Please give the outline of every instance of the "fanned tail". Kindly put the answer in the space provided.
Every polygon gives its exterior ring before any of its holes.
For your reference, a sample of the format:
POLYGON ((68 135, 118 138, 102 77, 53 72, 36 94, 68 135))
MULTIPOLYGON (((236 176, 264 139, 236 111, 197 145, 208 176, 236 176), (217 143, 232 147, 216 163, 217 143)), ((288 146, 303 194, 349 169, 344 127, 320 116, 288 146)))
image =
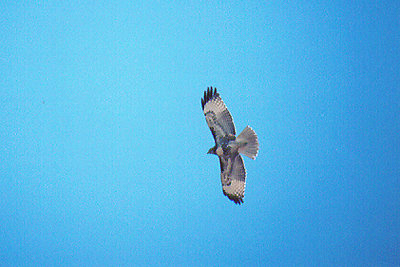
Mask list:
POLYGON ((258 153, 259 147, 258 139, 257 135, 253 129, 249 126, 247 126, 239 135, 236 140, 238 142, 241 144, 238 150, 238 152, 252 159, 255 159, 258 153))

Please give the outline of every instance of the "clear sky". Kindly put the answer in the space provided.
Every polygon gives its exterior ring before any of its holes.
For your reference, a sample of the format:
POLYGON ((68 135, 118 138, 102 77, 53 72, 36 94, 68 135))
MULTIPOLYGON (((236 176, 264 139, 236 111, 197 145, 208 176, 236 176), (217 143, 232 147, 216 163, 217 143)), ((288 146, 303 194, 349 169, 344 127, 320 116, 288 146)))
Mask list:
POLYGON ((400 263, 400 1, 228 1, 221 3, 209 1, 0 1, 0 265, 19 265, 217 265, 221 266, 316 265, 392 266, 400 263), (202 113, 200 99, 207 86, 216 86, 233 116, 238 133, 249 124, 259 135, 260 151, 257 160, 244 159, 248 175, 244 205, 236 205, 223 196, 220 183, 218 158, 205 154, 214 143, 202 113))

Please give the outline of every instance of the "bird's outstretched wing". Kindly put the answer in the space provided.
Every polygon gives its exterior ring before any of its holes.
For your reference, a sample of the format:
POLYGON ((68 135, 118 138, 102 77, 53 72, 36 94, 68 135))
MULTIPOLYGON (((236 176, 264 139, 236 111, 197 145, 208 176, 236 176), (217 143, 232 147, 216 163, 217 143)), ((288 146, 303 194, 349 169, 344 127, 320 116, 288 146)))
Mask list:
POLYGON ((227 160, 220 156, 221 176, 221 180, 223 192, 229 199, 233 201, 237 204, 243 203, 244 194, 245 188, 245 184, 246 172, 242 157, 238 154, 233 158, 227 160))
POLYGON ((221 143, 221 138, 225 138, 231 136, 236 136, 235 128, 232 117, 230 113, 215 88, 210 87, 204 92, 204 96, 201 100, 201 102, 206 121, 212 133, 216 143, 221 143))

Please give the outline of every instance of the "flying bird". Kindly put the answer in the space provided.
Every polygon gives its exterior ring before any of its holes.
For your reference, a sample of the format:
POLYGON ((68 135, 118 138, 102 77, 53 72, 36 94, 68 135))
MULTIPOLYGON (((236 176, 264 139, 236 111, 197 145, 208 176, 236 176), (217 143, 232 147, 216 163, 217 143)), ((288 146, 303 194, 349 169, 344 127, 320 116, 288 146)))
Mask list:
POLYGON ((220 162, 221 175, 220 175, 222 186, 223 194, 233 201, 237 204, 243 203, 245 187, 246 171, 241 154, 245 155, 251 159, 255 159, 258 153, 259 145, 257 136, 253 129, 248 126, 236 137, 235 126, 231 115, 221 98, 216 88, 210 87, 204 92, 204 96, 201 100, 201 103, 205 118, 215 141, 215 146, 209 149, 207 153, 217 155, 220 162))

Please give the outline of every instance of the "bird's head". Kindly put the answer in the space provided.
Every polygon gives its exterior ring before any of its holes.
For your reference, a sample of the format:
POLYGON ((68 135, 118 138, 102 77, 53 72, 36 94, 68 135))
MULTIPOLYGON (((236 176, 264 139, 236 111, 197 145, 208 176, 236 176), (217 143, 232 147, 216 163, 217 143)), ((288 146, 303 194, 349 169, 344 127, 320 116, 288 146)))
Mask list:
POLYGON ((208 154, 216 154, 216 146, 215 146, 211 148, 210 148, 207 153, 208 154))

